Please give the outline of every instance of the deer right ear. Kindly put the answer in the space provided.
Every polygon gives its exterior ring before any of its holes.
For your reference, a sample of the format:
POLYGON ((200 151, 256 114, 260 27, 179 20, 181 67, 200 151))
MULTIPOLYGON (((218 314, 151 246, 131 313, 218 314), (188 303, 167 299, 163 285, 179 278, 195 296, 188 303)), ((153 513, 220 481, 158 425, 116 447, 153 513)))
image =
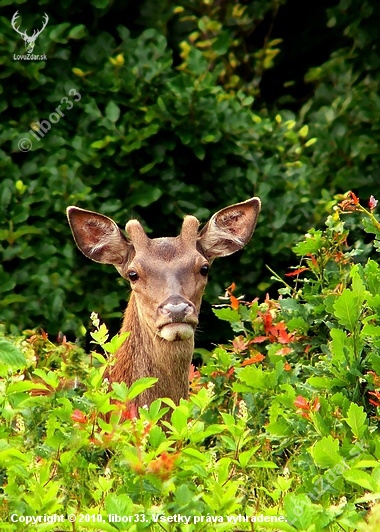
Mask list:
POLYGON ((260 213, 261 203, 259 198, 255 197, 245 201, 225 208, 214 214, 199 234, 198 239, 198 243, 204 254, 210 261, 217 257, 222 257, 230 255, 239 250, 247 244, 251 238, 254 231, 259 213, 260 213))
POLYGON ((128 241, 114 221, 106 216, 76 207, 72 206, 67 208, 67 216, 72 233, 77 246, 84 255, 94 261, 106 264, 112 264, 119 268, 125 261, 127 255, 132 251, 132 246, 128 241))

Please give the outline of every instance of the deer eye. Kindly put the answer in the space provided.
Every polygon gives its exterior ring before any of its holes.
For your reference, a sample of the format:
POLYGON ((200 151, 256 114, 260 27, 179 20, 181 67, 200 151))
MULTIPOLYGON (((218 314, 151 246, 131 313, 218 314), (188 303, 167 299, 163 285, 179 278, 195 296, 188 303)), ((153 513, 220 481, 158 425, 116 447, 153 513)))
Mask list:
POLYGON ((127 274, 130 281, 133 282, 137 281, 139 278, 139 277, 138 273, 132 270, 127 273, 129 274, 127 274))
POLYGON ((203 265, 200 270, 200 274, 205 277, 208 275, 209 270, 209 266, 207 265, 203 265))

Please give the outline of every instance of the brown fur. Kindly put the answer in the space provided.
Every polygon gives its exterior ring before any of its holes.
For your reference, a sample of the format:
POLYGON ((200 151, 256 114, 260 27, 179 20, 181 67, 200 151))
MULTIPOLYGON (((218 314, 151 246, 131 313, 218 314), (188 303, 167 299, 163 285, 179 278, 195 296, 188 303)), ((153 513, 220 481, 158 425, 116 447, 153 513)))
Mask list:
POLYGON ((135 302, 134 294, 132 293, 128 306, 125 312, 121 332, 130 332, 129 336, 116 354, 116 362, 109 374, 110 381, 125 382, 129 386, 138 379, 144 377, 157 377, 158 381, 155 385, 138 396, 134 401, 137 407, 148 405, 158 397, 169 397, 178 405, 180 398, 188 398, 189 372, 194 345, 193 337, 187 341, 175 342, 167 342, 157 335, 153 335, 139 318, 135 302))

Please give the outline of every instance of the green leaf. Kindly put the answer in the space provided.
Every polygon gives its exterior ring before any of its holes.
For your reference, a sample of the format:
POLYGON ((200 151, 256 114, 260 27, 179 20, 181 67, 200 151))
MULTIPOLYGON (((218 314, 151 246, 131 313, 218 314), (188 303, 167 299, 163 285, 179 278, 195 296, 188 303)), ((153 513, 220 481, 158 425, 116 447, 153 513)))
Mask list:
POLYGON ((353 468, 357 469, 366 468, 379 468, 379 461, 371 459, 363 459, 365 460, 361 460, 353 465, 353 468))
MULTIPOLYGON (((252 365, 239 369, 237 372, 237 379, 251 388, 251 390, 269 390, 273 389, 276 385, 278 381, 278 377, 276 371, 271 371, 265 370, 262 368, 252 365)), ((235 392, 235 383, 232 388, 235 392)))
POLYGON ((150 205, 161 197, 163 191, 157 187, 147 184, 149 183, 138 181, 133 184, 132 192, 129 195, 128 200, 129 204, 133 207, 137 205, 144 207, 146 207, 150 205))
POLYGON ((119 119, 120 115, 120 108, 111 100, 107 105, 105 111, 106 117, 114 123, 119 119))
POLYGON ((111 354, 115 354, 117 350, 121 347, 130 334, 130 332, 123 332, 125 333, 120 333, 112 337, 110 341, 105 343, 102 347, 103 347, 105 351, 111 354))
POLYGON ((28 299, 20 294, 9 294, 0 300, 0 306, 6 306, 11 305, 15 303, 27 303, 28 299))
POLYGON ((155 160, 151 162, 140 168, 139 171, 140 174, 144 174, 148 172, 156 165, 157 161, 155 160))
POLYGON ((183 454, 201 462, 208 462, 209 458, 206 453, 201 452, 196 449, 190 448, 187 448, 183 449, 182 454, 183 454))
POLYGON ((238 311, 228 307, 220 309, 212 309, 214 314, 221 320, 226 321, 233 323, 240 322, 241 318, 238 311))
POLYGON ((2 466, 6 466, 12 464, 13 466, 17 465, 17 462, 29 462, 30 458, 26 455, 22 453, 18 450, 14 448, 8 448, 8 449, 0 451, 0 465, 2 466))
POLYGON ((57 374, 52 371, 45 372, 44 370, 38 368, 33 371, 33 374, 41 378, 46 384, 54 389, 56 389, 59 385, 59 379, 57 374))
POLYGON ((347 414, 347 418, 344 419, 350 427, 355 437, 359 439, 362 437, 367 428, 367 416, 365 412, 363 407, 358 405, 355 403, 351 403, 347 414))
POLYGON ((293 251, 299 256, 304 256, 310 254, 314 254, 321 250, 325 244, 323 237, 322 231, 311 230, 306 236, 305 240, 299 243, 293 247, 293 251))
POLYGON ((351 469, 343 472, 343 477, 348 481, 359 485, 365 489, 373 492, 377 491, 376 483, 370 474, 360 470, 351 468, 351 469))
POLYGON ((67 39, 62 37, 66 30, 70 27, 70 23, 66 22, 65 22, 54 27, 54 29, 50 31, 50 38, 51 40, 56 42, 65 44, 67 41, 67 39))
POLYGON ((293 432, 291 427, 287 421, 282 418, 281 418, 276 421, 270 422, 265 428, 267 433, 271 435, 276 436, 285 437, 290 436, 294 433, 293 432))
POLYGON ((380 336, 380 326, 371 324, 372 323, 366 323, 363 327, 360 333, 361 337, 370 336, 376 336, 374 337, 380 336))
POLYGON ((12 241, 12 243, 26 235, 33 234, 43 234, 43 230, 39 228, 32 226, 22 226, 13 232, 10 232, 8 237, 9 241, 12 241))
POLYGON ((258 468, 271 469, 273 469, 280 467, 279 466, 273 462, 269 461, 258 461, 253 463, 248 467, 258 468))
POLYGON ((312 456, 314 460, 315 464, 323 469, 331 468, 342 461, 342 458, 339 453, 339 441, 335 439, 330 435, 323 438, 312 447, 311 452, 312 456))
POLYGON ((102 346, 107 342, 109 335, 108 330, 105 324, 103 323, 102 323, 99 328, 99 329, 93 332, 89 332, 94 341, 93 343, 96 343, 102 346))
POLYGON ((131 400, 133 399, 144 391, 152 387, 158 380, 157 378, 153 377, 144 377, 134 382, 130 387, 126 398, 127 400, 131 400))
POLYGON ((203 160, 205 156, 206 152, 204 145, 198 144, 197 145, 193 147, 194 154, 195 154, 198 159, 203 160))
POLYGON ((7 389, 7 395, 33 390, 48 390, 48 389, 45 385, 41 383, 37 383, 29 381, 21 381, 17 382, 14 382, 9 385, 7 389))
POLYGON ((380 355, 377 354, 377 353, 371 352, 368 357, 368 361, 370 364, 373 370, 379 375, 380 375, 380 355))
POLYGON ((246 451, 241 452, 239 455, 238 459, 241 466, 241 467, 245 468, 254 454, 259 448, 259 446, 255 446, 250 449, 246 451))
POLYGON ((222 415, 223 420, 227 427, 235 426, 236 421, 234 417, 234 416, 230 415, 232 414, 221 412, 221 417, 222 415))
POLYGON ((346 382, 346 381, 342 379, 342 380, 336 378, 318 377, 311 377, 307 379, 307 383, 314 387, 314 388, 321 389, 325 389, 329 390, 332 389, 337 386, 340 387, 345 387, 347 383, 346 382))
POLYGON ((106 136, 104 139, 98 140, 91 143, 91 148, 98 149, 102 149, 109 145, 110 142, 116 139, 112 138, 114 137, 106 136))
POLYGON ((127 402, 128 390, 127 386, 125 382, 113 382, 112 384, 112 388, 114 391, 118 399, 122 401, 123 402, 127 402))
POLYGON ((117 495, 113 494, 109 494, 105 499, 105 507, 108 514, 125 515, 129 515, 133 514, 133 503, 131 499, 128 495, 124 494, 117 495))
POLYGON ((181 507, 186 506, 191 504, 191 503, 194 499, 195 493, 185 484, 184 484, 177 486, 174 492, 175 503, 181 507))
POLYGON ((364 296, 355 295, 353 291, 349 289, 345 289, 339 297, 335 301, 333 306, 334 308, 334 313, 340 324, 347 328, 350 332, 354 332, 356 330, 362 309, 362 305, 364 301, 364 296))
POLYGON ((26 367, 27 363, 25 355, 13 344, 8 340, 4 338, 0 338, 0 363, 13 368, 18 369, 26 367))
POLYGON ((354 353, 353 338, 349 337, 346 331, 337 328, 333 328, 330 332, 332 339, 330 346, 330 350, 332 354, 332 362, 335 367, 339 369, 344 369, 345 372, 348 363, 352 358, 354 353))
POLYGON ((70 31, 68 35, 68 39, 80 39, 86 36, 87 34, 87 30, 85 25, 81 24, 80 25, 74 26, 70 31))
POLYGON ((287 494, 284 498, 284 507, 286 519, 289 524, 296 527, 297 530, 307 531, 313 523, 315 519, 315 511, 312 502, 307 495, 301 494, 302 495, 287 494))
POLYGON ((171 416, 171 423, 176 431, 179 433, 187 429, 188 415, 188 410, 185 406, 179 405, 173 412, 171 416))
POLYGON ((201 431, 197 432, 192 431, 190 435, 191 442, 193 443, 197 443, 203 441, 207 438, 216 434, 218 434, 224 431, 225 430, 223 426, 214 424, 208 426, 201 431))

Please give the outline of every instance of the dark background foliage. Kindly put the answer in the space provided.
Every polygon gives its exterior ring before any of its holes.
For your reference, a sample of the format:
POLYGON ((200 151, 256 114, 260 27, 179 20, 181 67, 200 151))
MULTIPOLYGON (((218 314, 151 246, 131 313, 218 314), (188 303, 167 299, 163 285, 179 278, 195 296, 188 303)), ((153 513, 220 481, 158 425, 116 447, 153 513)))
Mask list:
MULTIPOLYGON (((184 214, 192 213, 204 221, 219 208, 255 195, 262 197, 263 209, 253 241, 242 253, 214 264, 204 309, 234 280, 249 299, 273 289, 265 263, 280 273, 289 266, 291 244, 323 218, 332 195, 352 188, 362 197, 379 194, 379 149, 380 99, 378 95, 380 6, 377 0, 348 0, 305 3, 300 0, 217 1, 212 0, 117 2, 106 0, 53 2, 49 0, 35 3, 1 1, 1 27, 0 163, 2 174, 0 186, 0 318, 10 329, 40 326, 55 335, 59 330, 77 335, 94 310, 117 330, 125 298, 126 283, 109 267, 89 262, 76 250, 65 217, 66 206, 73 204, 109 215, 122 227, 130 217, 138 217, 152 236, 177 235, 184 214), (49 23, 36 42, 34 53, 47 55, 47 61, 21 61, 13 57, 25 53, 24 43, 9 23, 17 9, 22 29, 40 28, 44 11, 49 15, 49 23), (60 105, 64 114, 39 141, 30 133, 60 105), (17 144, 24 138, 32 141, 32 150, 23 153, 17 144)), ((207 343, 224 337, 209 324, 198 340, 207 343)))

